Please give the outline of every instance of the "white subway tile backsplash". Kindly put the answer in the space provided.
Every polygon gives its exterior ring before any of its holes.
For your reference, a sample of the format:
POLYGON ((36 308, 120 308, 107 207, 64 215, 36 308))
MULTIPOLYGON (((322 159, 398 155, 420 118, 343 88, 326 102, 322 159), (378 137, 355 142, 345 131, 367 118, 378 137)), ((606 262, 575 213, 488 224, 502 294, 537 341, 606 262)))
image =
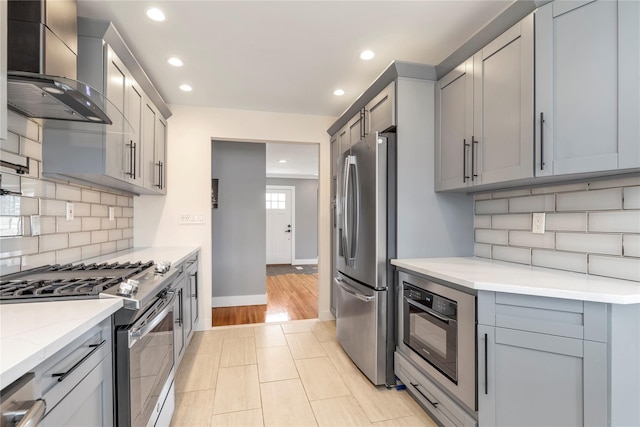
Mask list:
POLYGON ((40 178, 40 162, 37 160, 33 159, 29 159, 29 172, 26 176, 33 178, 40 178))
POLYGON ((487 200, 491 199, 491 193, 478 193, 474 194, 474 200, 476 201, 483 200, 487 200))
POLYGON ((109 218, 100 218, 101 220, 101 229, 106 230, 115 229, 117 224, 115 220, 115 218, 112 222, 109 218))
POLYGON ((34 216, 25 216, 23 217, 22 218, 22 235, 24 236, 28 236, 32 235, 31 224, 31 218, 34 216))
POLYGON ((593 255, 589 255, 589 274, 616 278, 635 281, 640 281, 640 259, 636 258, 610 257, 593 255))
POLYGON ((488 244, 476 243, 474 245, 474 256, 478 257, 487 258, 491 258, 491 245, 488 244))
POLYGON ((38 199, 27 197, 8 195, 0 197, 0 215, 17 216, 22 215, 24 216, 38 214, 39 207, 38 204, 38 199))
POLYGON ((82 192, 80 188, 61 184, 56 184, 56 199, 61 200, 71 201, 73 202, 82 200, 82 192))
POLYGON ((6 258, 19 256, 33 254, 38 252, 38 237, 26 237, 14 237, 4 238, 1 240, 0 253, 0 258, 6 258))
POLYGON ((527 196, 531 195, 531 190, 529 189, 517 189, 513 190, 501 191, 492 193, 492 199, 496 199, 507 198, 522 196, 527 196))
POLYGON ((81 197, 82 202, 89 203, 99 204, 100 203, 101 197, 100 192, 83 188, 81 191, 82 194, 81 197))
POLYGON ((134 218, 128 218, 129 220, 129 227, 132 228, 134 227, 134 218))
POLYGON ((103 205, 112 205, 110 206, 116 205, 117 196, 115 194, 107 193, 103 193, 105 192, 101 193, 101 202, 99 202, 103 205))
POLYGON ((133 208, 129 207, 125 208, 123 206, 123 216, 129 218, 133 218, 133 208))
POLYGON ((85 259, 95 257, 101 255, 101 245, 99 244, 96 244, 92 245, 84 246, 81 248, 82 252, 82 259, 85 259))
POLYGON ((81 217, 87 217, 91 216, 91 206, 89 203, 77 202, 75 204, 74 202, 74 207, 75 211, 74 216, 81 217))
POLYGON ((545 227, 547 230, 558 231, 579 231, 586 232, 587 228, 587 212, 581 213, 547 213, 545 217, 545 227))
POLYGON ((101 218, 97 217, 83 217, 82 219, 81 217, 82 223, 82 231, 91 231, 100 230, 101 224, 101 218))
POLYGON ((82 218, 76 217, 72 220, 67 220, 66 217, 56 217, 56 229, 58 233, 65 233, 80 232, 82 229, 82 218))
POLYGON ((129 207, 129 197, 123 196, 118 195, 117 197, 116 195, 116 205, 122 207, 129 207))
POLYGON ((40 235, 46 235, 55 234, 56 232, 56 218, 54 217, 50 217, 40 216, 40 235))
POLYGON ((573 191, 588 190, 588 183, 573 183, 571 184, 565 184, 548 186, 536 188, 532 188, 532 194, 547 194, 565 192, 569 191, 573 191))
POLYGON ((0 237, 13 237, 22 235, 23 227, 23 217, 19 216, 0 216, 0 237))
POLYGON ((532 249, 532 265, 542 267, 564 270, 582 273, 587 273, 587 253, 579 253, 556 251, 548 250, 532 249))
POLYGON ((40 199, 40 214, 48 216, 66 216, 66 201, 55 200, 45 199, 40 199))
POLYGON ((127 228, 122 230, 123 232, 123 238, 133 238, 133 228, 127 228))
POLYGON ((7 132, 7 139, 5 140, 0 139, 0 149, 5 151, 9 151, 15 153, 19 153, 20 147, 20 139, 19 135, 11 132, 7 132))
POLYGON ((107 242, 108 240, 109 234, 108 236, 108 231, 104 230, 100 230, 102 231, 92 231, 91 234, 91 242, 92 244, 101 243, 107 242))
POLYGON ((77 247, 89 245, 91 242, 91 232, 79 232, 77 233, 69 233, 69 247, 77 247))
POLYGON ((15 174, 7 173, 1 173, 2 180, 1 178, 2 189, 5 190, 18 193, 24 196, 26 195, 21 192, 21 183, 20 176, 15 174))
POLYGON ((92 204, 91 207, 91 216, 94 217, 108 217, 108 206, 102 205, 92 204))
POLYGON ((491 216, 489 215, 475 215, 474 218, 474 228, 487 228, 487 229, 491 228, 491 216))
POLYGON ((40 133, 41 134, 39 125, 34 121, 26 118, 10 110, 7 113, 7 126, 8 130, 14 133, 31 139, 35 141, 41 141, 40 137, 40 133))
POLYGON ((509 244, 513 246, 519 246, 533 248, 544 248, 551 249, 555 247, 555 233, 549 232, 542 234, 538 234, 527 231, 509 231, 509 244))
POLYGON ((534 212, 549 212, 554 210, 555 199, 553 193, 548 195, 540 195, 524 197, 518 197, 509 199, 509 212, 517 213, 534 212))
POLYGON ((74 248, 56 251, 56 262, 63 265, 80 261, 82 258, 82 253, 81 248, 77 247, 78 248, 74 248))
POLYGON ((114 242, 110 242, 102 243, 101 246, 101 255, 103 255, 115 252, 117 249, 117 245, 115 241, 114 242))
POLYGON ((56 256, 55 252, 45 252, 33 255, 23 256, 21 261, 22 269, 28 269, 37 267, 45 265, 49 265, 56 264, 56 256))
POLYGON ((640 177, 635 176, 633 177, 628 177, 611 179, 599 180, 594 180, 588 184, 589 189, 598 189, 619 187, 634 186, 640 186, 640 177))
POLYGON ((531 214, 510 214, 506 215, 493 215, 491 221, 492 227, 490 228, 497 229, 504 229, 527 230, 531 229, 532 223, 532 218, 531 214))
POLYGON ((475 243, 482 243, 499 244, 506 245, 508 242, 508 231, 504 230, 497 230, 475 229, 475 243))
POLYGON ((123 233, 121 229, 116 229, 112 230, 109 230, 108 233, 108 237, 109 241, 115 241, 122 240, 123 238, 123 233))
POLYGON ((37 142, 25 137, 20 137, 20 154, 38 160, 42 161, 42 145, 38 142, 37 142))
POLYGON ((640 209, 640 186, 635 187, 628 187, 623 189, 624 199, 623 209, 640 209))
POLYGON ((492 255, 493 259, 529 265, 531 262, 531 249, 527 248, 519 248, 503 246, 492 246, 492 255))
POLYGON ((568 233, 562 233, 558 232, 556 235, 556 249, 569 251, 599 254, 622 255, 622 236, 618 234, 590 234, 568 233))
POLYGON ((14 258, 10 258, 0 259, 0 276, 2 276, 18 272, 20 271, 21 259, 19 256, 14 258))
POLYGON ((69 247, 69 234, 53 234, 51 235, 45 235, 39 236, 39 252, 43 252, 52 251, 60 249, 64 249, 69 247))
POLYGON ((123 208, 121 207, 114 207, 114 217, 117 218, 122 218, 123 216, 123 208))
POLYGON ((481 200, 475 202, 475 214, 483 214, 504 213, 508 213, 508 199, 502 199, 498 200, 481 200))
POLYGON ((56 188, 55 184, 51 182, 40 180, 22 176, 21 179, 21 187, 23 196, 35 197, 42 198, 55 198, 55 194, 56 188))
POLYGON ((121 240, 118 240, 116 243, 116 250, 118 251, 130 248, 130 246, 129 239, 125 239, 121 240))
POLYGON ((612 232, 635 233, 640 233, 640 211, 624 211, 622 212, 590 212, 588 218, 588 230, 591 232, 612 232))
POLYGON ((631 257, 640 257, 640 235, 623 235, 623 255, 631 257))
POLYGON ((556 196, 557 211, 582 211, 605 210, 613 210, 622 209, 622 188, 609 189, 586 191, 581 192, 561 193, 556 196))
POLYGON ((129 226, 129 219, 127 218, 120 218, 116 217, 116 228, 121 229, 128 228, 129 226))

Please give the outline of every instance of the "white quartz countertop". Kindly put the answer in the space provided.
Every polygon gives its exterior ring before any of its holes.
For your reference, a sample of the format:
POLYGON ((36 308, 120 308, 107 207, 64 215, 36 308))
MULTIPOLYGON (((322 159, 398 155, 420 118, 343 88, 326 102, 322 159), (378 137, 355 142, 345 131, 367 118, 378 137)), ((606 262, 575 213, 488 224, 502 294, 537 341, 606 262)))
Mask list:
POLYGON ((0 305, 0 389, 5 387, 73 341, 91 328, 110 316, 122 306, 122 300, 118 298, 73 300, 51 302, 42 302, 0 305))
POLYGON ((157 263, 163 261, 170 261, 173 266, 185 261, 199 250, 199 247, 151 247, 147 248, 133 248, 108 254, 82 261, 85 263, 120 262, 153 261, 157 263))
POLYGON ((402 269, 450 282, 470 289, 530 295, 617 304, 640 304, 640 283, 636 282, 530 266, 478 258, 453 258, 394 259, 390 263, 402 269))

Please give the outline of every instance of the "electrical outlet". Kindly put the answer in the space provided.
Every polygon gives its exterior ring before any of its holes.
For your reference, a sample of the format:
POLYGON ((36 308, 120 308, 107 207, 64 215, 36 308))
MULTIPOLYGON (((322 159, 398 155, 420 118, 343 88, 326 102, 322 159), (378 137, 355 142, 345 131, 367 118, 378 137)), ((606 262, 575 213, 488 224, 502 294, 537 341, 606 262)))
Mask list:
POLYGON ((114 207, 109 207, 109 221, 115 221, 115 211, 114 207))
POLYGON ((74 204, 70 202, 67 202, 66 205, 66 220, 68 220, 69 221, 74 219, 74 204))
POLYGON ((193 214, 181 214, 179 217, 179 224, 204 224, 204 215, 201 213, 195 213, 193 214))
POLYGON ((532 228, 532 233, 540 234, 544 234, 545 232, 545 213, 533 213, 532 228))

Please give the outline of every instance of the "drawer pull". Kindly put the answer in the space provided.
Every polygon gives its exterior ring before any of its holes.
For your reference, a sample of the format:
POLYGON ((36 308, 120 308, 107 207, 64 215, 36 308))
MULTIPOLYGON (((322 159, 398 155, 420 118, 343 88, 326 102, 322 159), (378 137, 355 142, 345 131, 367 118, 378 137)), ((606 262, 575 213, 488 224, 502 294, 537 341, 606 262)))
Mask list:
POLYGON ((107 340, 104 340, 98 344, 89 345, 89 348, 93 349, 86 355, 77 363, 67 371, 63 373, 56 373, 52 374, 52 377, 58 377, 58 382, 62 382, 66 378, 84 362, 103 346, 107 340))
POLYGON ((420 389, 420 385, 416 383, 410 382, 410 385, 412 385, 420 395, 421 395, 432 405, 436 408, 439 403, 438 402, 434 402, 425 395, 420 389))

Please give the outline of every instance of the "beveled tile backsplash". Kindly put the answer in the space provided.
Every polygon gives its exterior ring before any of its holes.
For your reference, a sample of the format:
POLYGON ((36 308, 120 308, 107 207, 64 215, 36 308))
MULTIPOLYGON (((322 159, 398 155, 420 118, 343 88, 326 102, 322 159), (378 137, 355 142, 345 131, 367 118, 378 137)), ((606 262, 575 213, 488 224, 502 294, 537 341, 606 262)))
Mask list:
POLYGON ((0 276, 46 264, 64 264, 133 247, 133 199, 130 195, 77 185, 73 183, 47 180, 41 177, 42 129, 37 122, 9 112, 8 127, 8 139, 0 144, 0 154, 3 158, 24 161, 24 157, 29 157, 30 169, 29 174, 19 175, 13 169, 0 167, 2 178, 2 189, 22 194, 0 196, 0 276), (66 202, 74 203, 74 220, 66 220, 66 202), (113 208, 114 220, 109 219, 109 207, 113 208))
POLYGON ((640 281, 640 177, 636 176, 524 189, 475 194, 475 242, 474 256, 531 265, 636 281, 640 281), (546 212, 546 230, 544 234, 531 233, 532 214, 536 212, 546 212))

